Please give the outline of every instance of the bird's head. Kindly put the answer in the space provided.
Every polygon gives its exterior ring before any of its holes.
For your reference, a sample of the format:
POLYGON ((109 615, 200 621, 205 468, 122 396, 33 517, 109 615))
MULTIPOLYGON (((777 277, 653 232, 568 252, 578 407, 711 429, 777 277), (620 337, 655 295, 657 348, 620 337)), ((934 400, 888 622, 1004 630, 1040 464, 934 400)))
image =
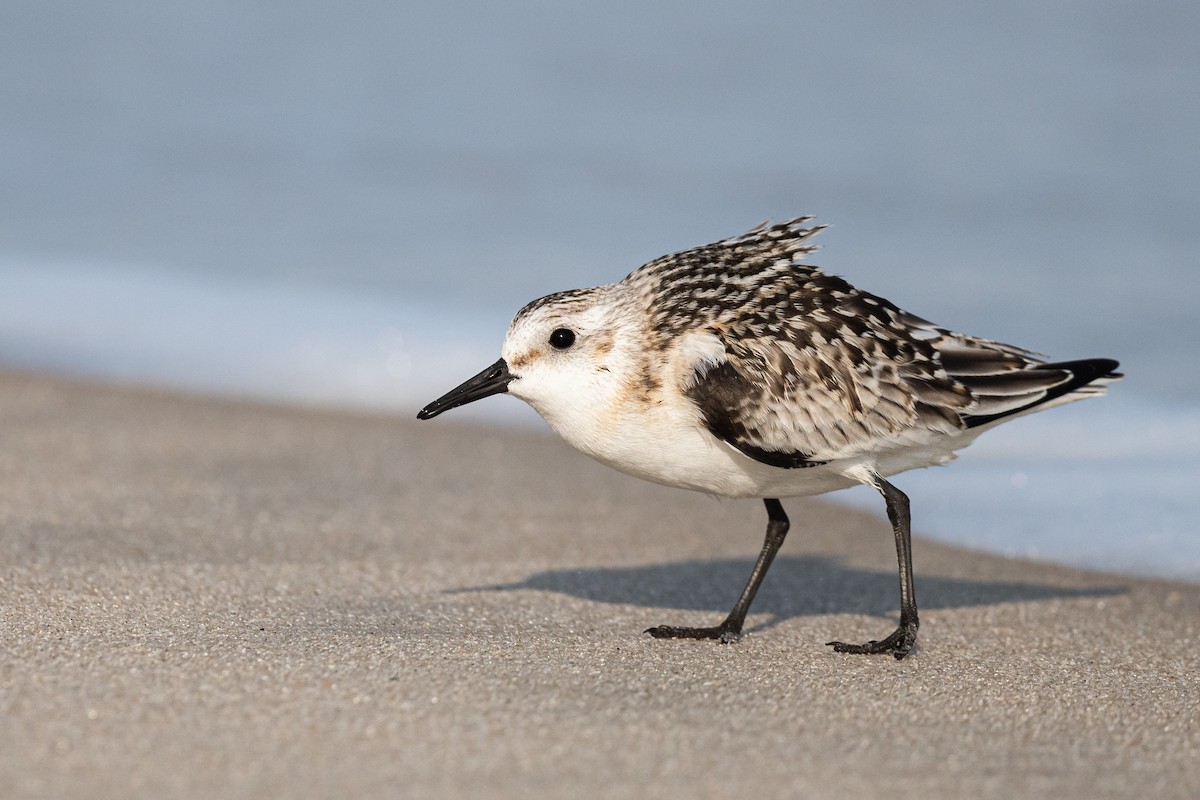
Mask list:
POLYGON ((510 325, 502 347, 502 358, 475 376, 423 408, 417 418, 428 419, 450 409, 495 394, 508 392, 530 403, 554 428, 571 427, 571 419, 581 414, 595 414, 612 401, 626 375, 631 342, 629 321, 617 312, 619 305, 611 301, 611 286, 556 293, 531 302, 518 313, 510 325))

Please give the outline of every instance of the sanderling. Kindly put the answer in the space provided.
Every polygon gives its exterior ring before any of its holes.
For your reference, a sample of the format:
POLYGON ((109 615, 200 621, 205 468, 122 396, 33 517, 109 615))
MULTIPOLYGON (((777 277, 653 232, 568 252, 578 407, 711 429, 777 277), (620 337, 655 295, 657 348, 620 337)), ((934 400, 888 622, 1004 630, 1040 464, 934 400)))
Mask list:
POLYGON ((915 642, 919 621, 912 576, 909 499, 885 478, 906 470, 945 463, 986 429, 1018 416, 1105 392, 1105 383, 1120 377, 1115 359, 1091 359, 1049 363, 1023 348, 949 331, 802 262, 816 248, 808 240, 824 226, 803 227, 812 217, 803 217, 653 260, 613 285, 554 293, 525 305, 509 325, 500 360, 418 412, 420 420, 493 394, 508 392, 527 402, 571 445, 611 467, 649 481, 723 496, 763 498, 769 518, 764 544, 742 594, 723 623, 714 627, 657 626, 645 631, 656 638, 739 639, 747 611, 790 526, 779 498, 814 495, 863 483, 882 494, 894 533, 900 577, 900 626, 884 639, 863 644, 827 643, 841 653, 888 653, 903 659, 915 642))

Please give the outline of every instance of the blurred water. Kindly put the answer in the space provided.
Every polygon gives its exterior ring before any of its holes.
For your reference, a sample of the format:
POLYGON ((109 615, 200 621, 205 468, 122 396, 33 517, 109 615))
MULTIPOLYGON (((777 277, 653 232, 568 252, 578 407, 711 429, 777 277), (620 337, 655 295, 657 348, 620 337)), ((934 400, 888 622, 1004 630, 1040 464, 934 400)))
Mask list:
MULTIPOLYGON (((810 212, 830 224, 814 262, 941 324, 1028 346, 1059 358, 1114 355, 1130 375, 1109 397, 1021 421, 985 437, 952 467, 905 476, 922 530, 957 541, 1084 564, 1200 579, 1200 501, 1187 484, 1197 476, 1197 257, 1200 252, 1200 49, 1200 6, 1190 3, 1089 2, 980 4, 613 3, 585 8, 551 3, 133 3, 8 2, 0 13, 0 363, 206 391, 408 412, 493 360, 509 316, 526 300, 553 290, 612 281, 651 257, 739 232, 762 220, 810 212)), ((462 415, 529 423, 519 403, 496 400, 462 415)))

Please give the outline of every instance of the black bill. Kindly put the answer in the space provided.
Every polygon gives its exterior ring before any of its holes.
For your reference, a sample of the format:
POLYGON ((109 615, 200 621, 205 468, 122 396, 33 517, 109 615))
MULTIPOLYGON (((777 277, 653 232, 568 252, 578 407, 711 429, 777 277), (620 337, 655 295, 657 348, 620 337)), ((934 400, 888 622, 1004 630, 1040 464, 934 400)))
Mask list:
POLYGON ((508 385, 516 378, 509 371, 507 363, 502 358, 478 374, 425 407, 418 413, 417 418, 423 420, 432 418, 445 411, 491 395, 506 392, 508 385))

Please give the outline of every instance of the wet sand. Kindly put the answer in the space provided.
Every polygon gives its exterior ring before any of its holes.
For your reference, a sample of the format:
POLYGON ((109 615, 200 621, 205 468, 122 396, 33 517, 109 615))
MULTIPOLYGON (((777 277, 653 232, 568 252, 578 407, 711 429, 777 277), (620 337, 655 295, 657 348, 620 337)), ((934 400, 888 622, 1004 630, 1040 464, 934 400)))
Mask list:
POLYGON ((379 415, 307 411, 100 386, 0 371, 0 797, 479 797, 844 797, 910 794, 925 797, 1197 797, 1200 788, 1200 586, 1092 573, 975 553, 922 540, 914 543, 921 638, 909 659, 837 655, 823 642, 877 638, 894 628, 898 591, 891 534, 884 519, 815 500, 785 500, 793 529, 752 610, 748 636, 736 644, 655 641, 640 632, 654 624, 715 624, 733 603, 760 547, 766 516, 757 501, 724 501, 643 483, 596 465, 552 437, 379 415))

